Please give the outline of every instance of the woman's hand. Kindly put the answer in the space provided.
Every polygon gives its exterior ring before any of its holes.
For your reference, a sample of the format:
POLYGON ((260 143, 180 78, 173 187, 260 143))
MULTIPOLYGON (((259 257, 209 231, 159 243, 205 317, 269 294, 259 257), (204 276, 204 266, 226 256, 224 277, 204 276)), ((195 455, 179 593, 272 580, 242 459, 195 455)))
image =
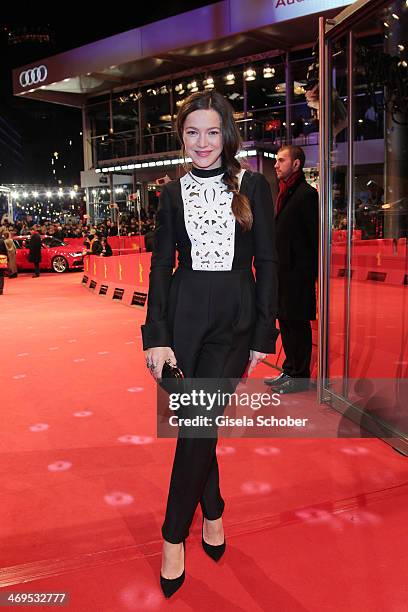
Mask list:
POLYGON ((249 376, 256 366, 263 360, 268 356, 267 354, 257 351, 251 349, 250 352, 250 358, 249 360, 250 362, 247 375, 249 376))
POLYGON ((169 347, 154 347, 144 351, 147 366, 155 380, 161 378, 161 374, 163 366, 166 360, 170 360, 170 365, 174 366, 178 365, 173 350, 169 347))

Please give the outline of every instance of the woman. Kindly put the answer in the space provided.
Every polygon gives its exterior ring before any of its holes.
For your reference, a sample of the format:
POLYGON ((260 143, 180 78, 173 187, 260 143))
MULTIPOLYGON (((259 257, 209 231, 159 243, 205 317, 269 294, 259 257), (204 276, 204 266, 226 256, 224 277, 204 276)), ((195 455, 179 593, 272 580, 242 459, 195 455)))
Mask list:
POLYGON ((16 247, 12 238, 10 232, 4 232, 4 241, 7 251, 8 262, 9 274, 9 278, 13 278, 17 277, 16 251, 16 247))
MULTIPOLYGON (((213 91, 193 94, 185 100, 178 113, 177 128, 183 155, 192 158, 192 169, 185 176, 164 185, 156 218, 155 245, 152 257, 146 323, 142 327, 143 346, 147 365, 155 378, 160 378, 163 365, 167 359, 173 365, 177 364, 187 378, 240 378, 249 364, 248 374, 269 353, 275 352, 277 295, 274 212, 270 189, 266 179, 259 173, 242 170, 236 156, 241 144, 239 132, 234 120, 232 107, 221 94, 213 91), (176 249, 178 253, 178 268, 173 275, 176 249), (256 271, 256 284, 252 272, 253 258, 256 271)), ((222 521, 224 503, 220 491, 215 438, 178 438, 162 535, 164 539, 160 586, 169 598, 184 582, 184 545, 198 502, 203 510, 202 548, 217 561, 226 549, 222 521)))

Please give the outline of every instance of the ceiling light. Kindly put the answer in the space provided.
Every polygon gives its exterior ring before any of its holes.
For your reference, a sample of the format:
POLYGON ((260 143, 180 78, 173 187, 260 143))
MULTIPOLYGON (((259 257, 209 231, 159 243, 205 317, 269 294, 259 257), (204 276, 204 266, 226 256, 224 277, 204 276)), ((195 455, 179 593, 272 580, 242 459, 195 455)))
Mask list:
POLYGON ((214 87, 214 81, 213 77, 207 77, 203 82, 205 90, 206 89, 213 89, 214 87))
POLYGON ((266 64, 263 69, 263 77, 266 78, 272 78, 275 74, 275 68, 272 67, 268 64, 266 64))
POLYGON ((187 86, 188 89, 193 93, 194 93, 198 91, 198 88, 197 81, 193 80, 187 86))
POLYGON ((256 71, 252 68, 247 68, 244 72, 244 77, 246 81, 251 81, 255 80, 256 76, 256 71))

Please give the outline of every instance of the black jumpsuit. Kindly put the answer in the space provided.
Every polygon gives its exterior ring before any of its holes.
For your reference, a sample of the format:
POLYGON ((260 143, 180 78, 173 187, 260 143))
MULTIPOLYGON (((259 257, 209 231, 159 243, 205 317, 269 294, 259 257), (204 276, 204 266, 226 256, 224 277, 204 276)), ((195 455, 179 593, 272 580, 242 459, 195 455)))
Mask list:
MULTIPOLYGON (((146 323, 142 326, 143 348, 171 346, 185 378, 240 378, 245 371, 251 349, 269 354, 275 352, 277 303, 277 270, 274 223, 274 209, 269 185, 263 175, 248 170, 241 174, 240 192, 249 198, 253 215, 253 225, 251 231, 243 231, 231 211, 232 196, 222 181, 223 169, 203 170, 194 168, 188 175, 167 184, 162 192, 156 218, 155 248, 152 255, 146 323), (178 266, 173 274, 176 250, 178 254, 178 266), (256 283, 252 271, 252 262, 256 272, 256 283)), ((206 519, 215 520, 222 515, 224 504, 220 491, 215 438, 184 438, 178 437, 162 534, 168 542, 179 543, 186 539, 198 502, 206 519)))

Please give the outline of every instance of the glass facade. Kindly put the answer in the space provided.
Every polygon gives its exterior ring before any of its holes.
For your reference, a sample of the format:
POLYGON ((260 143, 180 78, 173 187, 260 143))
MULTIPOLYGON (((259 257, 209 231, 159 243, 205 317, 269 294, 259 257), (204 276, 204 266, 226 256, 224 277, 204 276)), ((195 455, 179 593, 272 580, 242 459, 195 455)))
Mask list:
POLYGON ((245 63, 227 66, 195 74, 174 76, 172 80, 165 80, 131 89, 95 100, 87 105, 86 110, 89 122, 93 166, 109 161, 179 150, 179 144, 174 129, 174 122, 179 105, 193 91, 214 88, 228 98, 233 107, 244 141, 276 144, 293 139, 299 144, 317 143, 318 122, 306 102, 304 88, 307 81, 308 68, 314 61, 313 46, 305 50, 266 57, 245 63), (291 93, 287 95, 287 82, 291 93))
MULTIPOLYGON (((244 142, 255 142, 274 146, 286 141, 303 146, 317 146, 319 141, 319 122, 317 112, 306 103, 305 88, 313 82, 318 71, 317 47, 312 45, 305 49, 286 53, 268 55, 243 63, 209 69, 203 72, 175 75, 170 79, 135 87, 96 99, 87 104, 86 111, 89 125, 93 167, 118 159, 122 160, 154 154, 177 151, 180 145, 173 127, 178 108, 187 95, 194 91, 214 88, 227 97, 234 109, 244 142)), ((379 104, 378 91, 372 93, 373 106, 367 106, 362 73, 356 86, 356 139, 363 142, 383 138, 383 114, 375 110, 379 104)), ((336 113, 340 121, 346 105, 346 93, 341 91, 340 82, 336 102, 336 113)), ((346 141, 345 131, 340 130, 335 139, 338 143, 346 141)), ((333 221, 339 229, 344 221, 340 212, 333 221)), ((335 79, 344 80, 346 72, 338 70, 335 79)), ((373 35, 372 44, 378 48, 379 39, 373 35)), ((367 227, 366 215, 362 212, 361 223, 367 227)), ((340 179, 339 187, 344 188, 340 179)))

